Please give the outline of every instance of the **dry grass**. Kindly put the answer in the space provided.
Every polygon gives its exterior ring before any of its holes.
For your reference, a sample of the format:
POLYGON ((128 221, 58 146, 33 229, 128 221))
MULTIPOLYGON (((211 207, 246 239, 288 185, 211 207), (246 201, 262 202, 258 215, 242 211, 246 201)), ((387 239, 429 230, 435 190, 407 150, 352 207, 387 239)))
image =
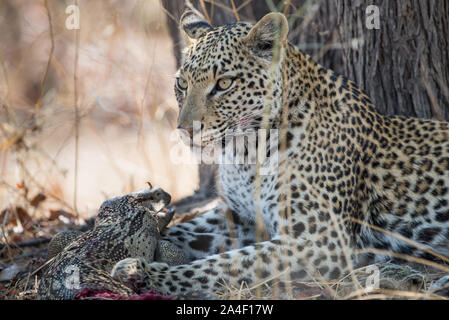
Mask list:
MULTIPOLYGON (((172 90, 175 67, 171 41, 165 26, 165 17, 158 0, 139 0, 120 2, 80 1, 81 17, 80 33, 64 28, 66 3, 52 1, 32 2, 23 0, 0 3, 0 28, 7 31, 0 34, 0 210, 2 242, 7 245, 0 249, 5 259, 0 260, 0 268, 15 265, 22 271, 31 270, 24 281, 9 283, 6 298, 25 298, 37 282, 35 269, 45 261, 42 249, 16 248, 11 243, 45 237, 80 223, 86 218, 92 216, 106 198, 143 188, 148 180, 168 191, 175 200, 191 194, 197 185, 197 169, 195 165, 171 163, 167 157, 174 142, 169 139, 174 130, 177 108, 172 90)), ((436 299, 441 297, 425 291, 438 276, 429 272, 416 288, 385 288, 369 292, 363 291, 360 282, 365 280, 365 270, 352 268, 352 272, 338 281, 329 282, 319 278, 310 283, 300 283, 284 278, 289 269, 263 282, 250 287, 243 284, 238 289, 223 283, 225 290, 224 299, 436 299), (289 289, 281 294, 278 288, 280 284, 289 289)), ((241 21, 240 10, 249 4, 251 0, 238 5, 233 1, 199 0, 203 15, 209 21, 212 13, 205 10, 205 2, 234 14, 237 21, 241 21)), ((306 7, 296 8, 291 20, 305 13, 306 7)), ((285 1, 284 12, 291 1, 285 1)), ((256 187, 256 199, 261 189, 256 187)), ((338 218, 331 214, 334 224, 338 218)), ((320 55, 329 47, 323 48, 320 55)))

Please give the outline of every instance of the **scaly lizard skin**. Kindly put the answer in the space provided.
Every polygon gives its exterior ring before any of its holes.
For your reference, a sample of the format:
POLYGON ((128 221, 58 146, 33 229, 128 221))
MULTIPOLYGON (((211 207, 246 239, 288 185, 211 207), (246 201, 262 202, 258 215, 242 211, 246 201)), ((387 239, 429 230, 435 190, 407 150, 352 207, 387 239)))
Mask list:
POLYGON ((133 290, 109 275, 115 263, 123 259, 133 257, 140 257, 150 262, 156 260, 163 261, 171 265, 186 263, 186 259, 181 250, 166 241, 161 241, 160 233, 171 220, 173 213, 157 213, 170 202, 170 195, 159 188, 149 188, 121 197, 114 198, 104 202, 100 208, 97 218, 95 228, 79 235, 73 232, 58 234, 49 246, 49 254, 50 262, 40 280, 36 299, 74 299, 78 293, 85 289, 109 291, 124 296, 131 296, 135 294, 133 290))

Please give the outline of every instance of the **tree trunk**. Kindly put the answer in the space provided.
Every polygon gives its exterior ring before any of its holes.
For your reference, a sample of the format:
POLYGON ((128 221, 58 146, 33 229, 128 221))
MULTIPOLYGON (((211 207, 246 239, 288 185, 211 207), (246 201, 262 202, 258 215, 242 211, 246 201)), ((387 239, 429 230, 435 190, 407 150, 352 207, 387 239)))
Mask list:
POLYGON ((445 0, 430 0, 426 1, 414 0, 374 0, 369 3, 380 7, 380 29, 369 30, 365 23, 367 17, 366 10, 367 5, 363 1, 337 0, 337 11, 341 43, 350 43, 353 38, 363 38, 363 45, 357 49, 347 47, 343 49, 344 57, 345 75, 352 79, 370 95, 379 111, 384 114, 411 116, 424 118, 449 119, 449 39, 449 2, 445 0))

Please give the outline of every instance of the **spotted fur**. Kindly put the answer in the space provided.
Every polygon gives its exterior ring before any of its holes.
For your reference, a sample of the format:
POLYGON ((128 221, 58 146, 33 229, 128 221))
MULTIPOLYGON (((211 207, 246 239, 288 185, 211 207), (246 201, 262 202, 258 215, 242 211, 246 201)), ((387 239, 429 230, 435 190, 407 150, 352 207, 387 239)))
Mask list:
POLYGON ((119 263, 118 267, 129 270, 130 277, 140 278, 143 286, 167 294, 179 294, 193 289, 215 292, 224 290, 223 284, 239 288, 243 282, 249 287, 275 276, 291 279, 308 280, 314 278, 337 279, 348 273, 352 266, 362 261, 383 260, 399 254, 423 258, 447 260, 449 252, 449 123, 430 120, 383 116, 377 112, 369 97, 352 81, 314 62, 287 41, 288 22, 282 14, 268 14, 255 25, 240 23, 213 28, 190 12, 187 24, 181 18, 181 28, 188 39, 183 63, 177 74, 179 81, 175 89, 180 108, 179 127, 191 131, 193 121, 201 122, 202 136, 201 145, 205 146, 224 138, 227 129, 253 129, 266 128, 279 130, 279 166, 275 174, 263 176, 257 174, 257 164, 221 164, 218 169, 219 185, 222 201, 218 207, 194 219, 170 228, 165 233, 165 237, 181 248, 192 262, 188 264, 170 267, 160 263, 147 264, 143 259, 128 259, 119 263), (224 77, 232 78, 232 86, 226 90, 217 89, 218 80, 224 77))

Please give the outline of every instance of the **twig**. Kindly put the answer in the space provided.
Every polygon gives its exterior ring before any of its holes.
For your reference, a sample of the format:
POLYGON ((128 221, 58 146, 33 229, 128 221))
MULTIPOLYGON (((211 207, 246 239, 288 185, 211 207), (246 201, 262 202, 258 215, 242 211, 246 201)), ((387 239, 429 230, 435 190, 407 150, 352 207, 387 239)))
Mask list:
MULTIPOLYGON (((397 297, 408 298, 412 298, 416 299, 421 298, 421 299, 425 298, 429 299, 430 298, 442 300, 447 300, 447 298, 445 297, 434 294, 414 292, 397 290, 385 289, 374 289, 369 295, 356 297, 356 300, 368 300, 375 299, 377 300, 383 298, 385 299, 392 296, 397 297)), ((349 299, 355 297, 355 293, 364 294, 363 289, 358 292, 351 293, 344 298, 349 299)))
POLYGON ((212 21, 211 18, 208 13, 205 5, 204 0, 200 0, 200 4, 203 11, 205 17, 208 23, 212 25, 212 21))
POLYGON ((48 19, 50 36, 51 44, 50 51, 45 71, 41 84, 39 91, 38 99, 35 105, 35 110, 39 110, 41 107, 42 101, 42 97, 46 81, 47 81, 49 68, 50 68, 52 58, 54 50, 54 37, 52 19, 49 8, 48 4, 48 0, 44 0, 45 7, 47 12, 47 17, 48 19))
POLYGON ((4 77, 7 93, 6 91, 5 103, 3 103, 3 106, 6 110, 8 114, 9 118, 13 123, 16 128, 17 124, 17 121, 14 112, 11 107, 10 104, 10 94, 9 79, 5 63, 0 52, 0 64, 4 77))
POLYGON ((21 248, 33 246, 36 246, 47 243, 52 239, 49 238, 37 238, 39 239, 34 239, 29 241, 19 242, 17 243, 9 242, 8 245, 2 244, 0 244, 0 250, 8 246, 12 248, 14 247, 17 248, 21 248))
POLYGON ((238 11, 235 5, 234 0, 230 0, 233 12, 235 16, 237 22, 241 21, 240 20, 240 18, 238 12, 238 11))
POLYGON ((213 4, 228 12, 232 14, 233 13, 232 9, 221 3, 217 2, 216 2, 213 0, 204 0, 205 2, 213 4))
MULTIPOLYGON (((74 180, 74 209, 76 217, 79 217, 77 206, 77 191, 78 169, 79 147, 79 128, 80 118, 78 104, 78 91, 77 82, 78 78, 77 73, 78 69, 79 47, 80 40, 79 29, 75 29, 75 52, 74 71, 74 75, 73 79, 74 83, 74 97, 75 119, 75 157, 74 180)), ((76 0, 74 5, 78 6, 78 0, 76 0)))
POLYGON ((389 236, 393 237, 397 239, 405 242, 410 245, 414 246, 419 249, 447 263, 449 263, 449 258, 446 257, 432 250, 417 242, 403 236, 399 234, 396 234, 392 232, 377 226, 368 223, 358 219, 350 217, 349 220, 359 224, 359 225, 368 227, 369 228, 376 231, 384 233, 389 236))
POLYGON ((252 2, 254 0, 248 0, 246 1, 240 5, 237 9, 237 12, 240 12, 241 8, 242 9, 252 2))
POLYGON ((5 245, 2 246, 7 248, 9 257, 11 261, 14 261, 13 257, 11 253, 11 249, 7 235, 5 229, 6 222, 9 214, 9 210, 7 210, 5 214, 4 218, 1 225, 1 232, 5 242, 5 245))
MULTIPOLYGON (((28 178, 30 180, 41 190, 41 193, 45 193, 48 196, 71 210, 75 211, 74 210, 66 201, 54 194, 45 191, 45 187, 34 178, 34 175, 31 174, 25 165, 24 160, 19 158, 18 162, 21 168, 28 178)), ((2 179, 0 177, 0 184, 7 185, 10 189, 14 190, 15 188, 2 179)), ((23 199, 27 200, 26 197, 23 199)))
POLYGON ((444 272, 449 274, 449 267, 442 265, 432 261, 421 258, 415 257, 410 255, 397 253, 386 250, 371 248, 365 248, 367 249, 362 249, 355 252, 358 253, 370 253, 388 256, 390 256, 401 259, 407 261, 416 262, 414 263, 425 265, 444 272))

